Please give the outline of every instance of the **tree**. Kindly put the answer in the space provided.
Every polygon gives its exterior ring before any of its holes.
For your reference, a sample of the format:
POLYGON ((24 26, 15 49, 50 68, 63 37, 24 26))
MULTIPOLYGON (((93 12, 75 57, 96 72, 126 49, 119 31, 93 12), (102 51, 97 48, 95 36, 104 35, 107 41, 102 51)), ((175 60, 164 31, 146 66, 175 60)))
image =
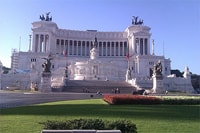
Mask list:
POLYGON ((3 65, 2 69, 3 72, 1 73, 6 74, 12 69, 4 66, 3 65))

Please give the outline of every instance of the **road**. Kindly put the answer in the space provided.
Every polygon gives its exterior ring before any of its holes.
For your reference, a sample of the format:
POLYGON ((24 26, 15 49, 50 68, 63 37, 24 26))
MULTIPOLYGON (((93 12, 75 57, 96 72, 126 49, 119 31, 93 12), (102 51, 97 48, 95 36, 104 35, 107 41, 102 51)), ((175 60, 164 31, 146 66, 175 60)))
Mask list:
POLYGON ((102 98, 102 96, 94 94, 95 93, 32 93, 14 92, 10 92, 0 91, 0 109, 7 108, 22 106, 26 106, 28 105, 44 103, 49 102, 61 101, 68 100, 88 99, 93 98, 102 98), (90 96, 93 95, 93 97, 90 96))
MULTIPOLYGON (((35 93, 28 92, 26 93, 22 92, 18 92, 0 91, 0 109, 7 108, 30 105, 43 103, 50 102, 60 101, 71 100, 85 99, 96 98, 102 98, 102 95, 96 95, 96 93, 77 93, 55 92, 47 93, 33 92, 35 93), (93 97, 90 96, 93 95, 93 97)), ((160 94, 160 96, 176 96, 176 94, 170 94, 166 95, 164 94, 160 94)), ((186 96, 200 96, 200 94, 189 94, 186 96)), ((158 95, 157 93, 156 95, 158 95)))

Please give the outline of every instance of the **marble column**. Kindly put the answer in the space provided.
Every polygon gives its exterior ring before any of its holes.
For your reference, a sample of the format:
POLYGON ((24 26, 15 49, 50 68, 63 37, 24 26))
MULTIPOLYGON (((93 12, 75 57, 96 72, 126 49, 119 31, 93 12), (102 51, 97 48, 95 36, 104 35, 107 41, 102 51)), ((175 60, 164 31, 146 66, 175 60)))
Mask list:
POLYGON ((32 36, 32 52, 37 52, 36 49, 36 34, 33 33, 32 36))
POLYGON ((43 51, 41 52, 46 52, 46 35, 44 33, 43 37, 44 35, 43 44, 43 51))
POLYGON ((40 34, 38 34, 37 47, 37 52, 40 52, 40 34))

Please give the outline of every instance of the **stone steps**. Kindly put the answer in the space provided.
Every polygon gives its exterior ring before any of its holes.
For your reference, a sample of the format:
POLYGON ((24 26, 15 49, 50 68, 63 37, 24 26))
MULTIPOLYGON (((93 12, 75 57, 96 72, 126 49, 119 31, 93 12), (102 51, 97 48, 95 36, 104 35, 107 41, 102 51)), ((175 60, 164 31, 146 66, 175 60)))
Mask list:
POLYGON ((69 80, 67 83, 67 85, 61 89, 65 92, 86 92, 97 93, 95 92, 100 91, 102 93, 114 93, 116 92, 117 87, 120 92, 121 93, 132 93, 132 91, 136 89, 136 88, 132 86, 124 81, 97 81, 91 80, 93 81, 87 80, 69 80))

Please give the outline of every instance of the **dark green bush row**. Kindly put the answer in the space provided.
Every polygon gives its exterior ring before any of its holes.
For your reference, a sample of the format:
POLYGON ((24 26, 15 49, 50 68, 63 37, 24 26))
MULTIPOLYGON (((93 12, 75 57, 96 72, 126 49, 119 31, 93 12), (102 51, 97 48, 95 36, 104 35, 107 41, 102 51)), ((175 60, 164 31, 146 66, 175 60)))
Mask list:
POLYGON ((137 129, 135 124, 127 120, 123 120, 109 121, 98 119, 72 119, 74 120, 60 121, 48 121, 40 123, 40 124, 44 125, 44 129, 55 130, 65 130, 82 129, 86 129, 103 130, 121 130, 122 133, 137 133, 137 129))
POLYGON ((200 98, 184 98, 186 99, 180 98, 163 98, 162 103, 163 104, 178 105, 191 105, 200 104, 200 98))

